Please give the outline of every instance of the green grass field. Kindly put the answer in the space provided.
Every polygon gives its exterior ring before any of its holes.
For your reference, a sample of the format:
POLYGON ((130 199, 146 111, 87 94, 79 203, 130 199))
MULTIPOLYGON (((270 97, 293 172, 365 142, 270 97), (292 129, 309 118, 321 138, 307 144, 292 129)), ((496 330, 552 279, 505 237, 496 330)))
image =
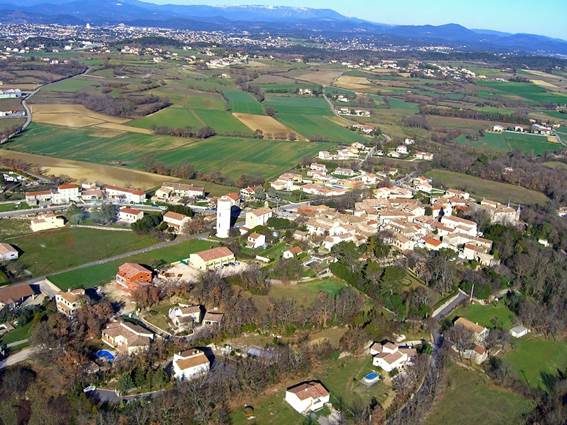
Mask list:
POLYGON ((225 90, 223 93, 229 104, 231 112, 244 113, 251 114, 264 115, 264 109, 260 103, 249 93, 239 90, 225 90))
POLYGON ((241 122, 228 111, 211 109, 188 109, 174 106, 163 110, 149 116, 131 121, 129 124, 138 127, 150 129, 155 127, 186 128, 188 127, 196 129, 206 127, 210 127, 214 129, 219 133, 238 133, 244 135, 252 135, 252 131, 241 122))
POLYGON ((526 381, 530 386, 534 387, 545 388, 542 378, 542 374, 549 374, 556 375, 560 371, 564 371, 567 366, 567 341, 563 340, 556 341, 545 339, 538 337, 529 335, 514 341, 513 346, 513 350, 504 355, 504 360, 511 368, 519 379, 526 381))
POLYGON ((94 89, 100 86, 100 80, 92 79, 78 77, 53 83, 48 85, 42 89, 42 91, 49 92, 75 92, 86 91, 90 89, 94 89))
POLYGON ((19 341, 30 338, 32 333, 33 321, 30 322, 22 326, 17 327, 11 331, 7 333, 0 338, 0 342, 7 344, 13 343, 19 341))
POLYGON ((295 83, 262 83, 258 84, 265 92, 270 93, 293 93, 300 89, 306 89, 317 90, 321 89, 321 86, 315 84, 305 83, 295 83))
POLYGON ((341 126, 330 120, 331 117, 314 115, 288 114, 278 114, 278 120, 287 126, 291 128, 309 139, 323 140, 335 142, 350 143, 367 140, 364 136, 341 126))
POLYGON ((120 232, 102 231, 84 228, 66 228, 59 229, 8 239, 10 243, 24 252, 19 259, 34 276, 49 274, 90 262, 150 246, 159 241, 149 236, 143 236, 130 232, 120 232))
POLYGON ((507 307, 503 302, 493 305, 485 305, 473 304, 457 309, 453 316, 456 317, 464 317, 474 322, 489 328, 497 327, 508 330, 515 326, 515 316, 507 307))
POLYGON ((402 110, 406 112, 410 112, 415 113, 419 112, 419 108, 417 104, 405 101, 394 97, 391 97, 388 99, 388 103, 391 109, 398 109, 402 110))
POLYGON ((271 107, 276 110, 278 117, 280 114, 311 115, 315 115, 319 116, 323 115, 332 116, 333 114, 328 103, 321 97, 311 97, 284 95, 269 95, 264 103, 265 107, 271 107))
POLYGON ((272 286, 270 290, 269 297, 274 298, 279 298, 294 299, 298 304, 305 305, 309 305, 316 301, 320 293, 325 293, 332 296, 337 294, 348 286, 344 281, 334 278, 329 278, 290 286, 276 285, 272 286))
POLYGON ((332 149, 336 145, 300 142, 278 142, 248 138, 214 137, 209 139, 196 141, 191 139, 135 134, 126 134, 110 138, 97 137, 91 129, 69 129, 55 126, 34 124, 23 135, 5 146, 13 150, 68 159, 114 165, 119 161, 129 168, 143 169, 145 157, 151 157, 170 165, 175 165, 186 162, 193 164, 198 171, 205 172, 219 171, 223 174, 232 177, 238 177, 243 174, 272 177, 293 167, 305 156, 312 156, 322 149, 332 149))
POLYGON ((509 425, 522 423, 522 415, 530 411, 532 407, 532 403, 520 395, 503 388, 497 386, 486 377, 477 372, 453 365, 448 368, 448 384, 440 398, 432 407, 425 421, 425 425, 444 425, 448 424, 471 425, 509 425))
POLYGON ((516 82, 494 82, 483 82, 479 83, 480 86, 492 89, 497 92, 507 95, 520 97, 529 102, 542 105, 549 104, 567 104, 567 96, 562 94, 554 93, 532 83, 516 82))
POLYGON ((174 150, 156 153, 156 159, 169 164, 175 164, 186 162, 193 164, 197 169, 205 171, 219 171, 225 175, 232 177, 238 177, 243 174, 258 175, 267 178, 276 176, 294 166, 305 156, 312 156, 322 149, 331 149, 336 145, 332 144, 308 143, 304 142, 281 142, 242 138, 214 137, 209 139, 178 148, 174 150))
POLYGON ((427 176, 433 179, 433 184, 437 187, 442 186, 448 188, 459 188, 467 191, 476 197, 482 198, 483 197, 505 203, 509 201, 522 204, 544 204, 548 202, 548 198, 542 193, 526 189, 519 186, 491 181, 468 175, 444 170, 435 169, 426 173, 427 176))
POLYGON ((541 155, 548 152, 553 152, 565 149, 561 144, 548 142, 547 137, 534 135, 508 132, 502 133, 487 133, 477 141, 470 140, 462 135, 455 141, 459 144, 491 150, 506 152, 517 150, 530 154, 541 155))
POLYGON ((197 252, 211 248, 214 244, 210 242, 199 240, 190 240, 146 253, 103 264, 80 269, 74 271, 51 275, 49 279, 60 288, 64 290, 71 288, 86 288, 98 286, 112 280, 119 266, 124 263, 131 262, 149 265, 155 264, 158 262, 170 263, 182 260, 188 258, 191 253, 197 252))

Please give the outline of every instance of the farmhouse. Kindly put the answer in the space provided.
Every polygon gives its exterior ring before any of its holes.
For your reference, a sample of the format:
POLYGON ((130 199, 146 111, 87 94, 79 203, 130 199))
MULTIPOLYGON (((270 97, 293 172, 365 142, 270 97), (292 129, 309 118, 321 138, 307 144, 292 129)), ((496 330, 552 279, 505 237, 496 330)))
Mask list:
POLYGON ((454 322, 454 326, 458 326, 463 328, 472 334, 476 342, 480 344, 488 337, 489 331, 488 329, 473 322, 465 318, 461 317, 454 322))
POLYGON ((311 381, 302 383, 287 389, 285 395, 285 400, 294 410, 303 415, 319 410, 324 407, 326 403, 329 403, 330 398, 330 394, 326 388, 318 381, 311 381))
POLYGON ((109 199, 127 203, 142 203, 146 200, 146 195, 144 191, 140 190, 125 188, 110 185, 105 187, 105 191, 106 195, 109 199))
POLYGON ((177 213, 172 211, 168 211, 163 215, 163 220, 169 227, 173 228, 174 232, 178 234, 183 233, 187 226, 191 222, 191 218, 183 214, 177 213))
POLYGON ((60 228, 65 226, 65 222, 64 218, 56 216, 55 214, 50 213, 43 215, 37 216, 36 218, 32 219, 30 225, 32 232, 36 232, 60 228))
POLYGON ((225 247, 217 247, 211 249, 192 254, 190 254, 189 260, 189 264, 193 267, 199 270, 204 271, 219 268, 235 260, 235 257, 231 250, 225 247))
POLYGON ((144 217, 144 212, 140 210, 134 208, 128 207, 122 207, 119 211, 119 221, 128 224, 132 224, 140 220, 144 217))
POLYGON ((28 300, 35 298, 35 293, 31 286, 27 284, 18 284, 20 285, 15 285, 0 287, 0 309, 7 307, 11 309, 15 309, 17 308, 28 300))
POLYGON ((204 353, 203 351, 196 349, 192 349, 174 355, 173 362, 173 374, 176 379, 182 381, 188 381, 204 375, 210 370, 210 361, 204 353))
POLYGON ((131 292, 136 290, 144 286, 147 286, 151 284, 153 279, 153 272, 147 268, 139 264, 131 263, 125 263, 120 266, 116 275, 116 283, 121 287, 131 292))
POLYGON ((84 289, 77 289, 71 290, 58 292, 55 296, 56 308, 58 312, 67 316, 68 317, 72 317, 76 312, 83 304, 85 297, 85 293, 84 289))
POLYGON ((174 182, 167 183, 163 183, 161 187, 156 191, 155 196, 158 200, 166 201, 170 201, 174 200, 178 201, 183 198, 187 198, 191 199, 202 198, 205 196, 205 191, 204 187, 196 186, 189 184, 174 182))
POLYGON ((108 324, 106 328, 102 332, 102 341, 106 344, 115 349, 121 354, 130 355, 139 353, 148 350, 152 339, 154 338, 154 334, 150 331, 140 326, 124 321, 116 321, 108 324))
POLYGON ((19 257, 19 251, 11 245, 6 243, 0 243, 0 262, 15 260, 19 257))
POLYGON ((42 191, 26 192, 25 195, 26 203, 31 206, 38 205, 48 204, 52 201, 54 194, 52 191, 48 190, 46 191, 42 191))

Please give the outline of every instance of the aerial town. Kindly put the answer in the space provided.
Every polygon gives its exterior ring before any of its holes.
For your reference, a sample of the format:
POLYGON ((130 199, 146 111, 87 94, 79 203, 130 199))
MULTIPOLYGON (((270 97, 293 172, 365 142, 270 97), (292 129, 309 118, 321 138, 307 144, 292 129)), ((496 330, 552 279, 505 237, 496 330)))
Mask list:
POLYGON ((8 1, 0 38, 0 425, 119 424, 253 424, 390 425, 485 424, 567 425, 567 261, 567 115, 567 41, 541 36, 537 46, 521 35, 449 25, 381 25, 326 10, 290 7, 158 5, 153 2, 105 3, 103 12, 89 0, 83 6, 37 1, 37 11, 8 1))

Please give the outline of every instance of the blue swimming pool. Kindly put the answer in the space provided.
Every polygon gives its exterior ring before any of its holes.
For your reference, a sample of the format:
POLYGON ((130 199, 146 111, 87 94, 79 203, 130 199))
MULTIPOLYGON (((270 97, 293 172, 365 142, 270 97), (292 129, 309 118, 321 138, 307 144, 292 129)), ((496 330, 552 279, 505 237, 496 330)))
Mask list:
POLYGON ((111 351, 103 349, 104 350, 100 350, 96 353, 96 357, 99 359, 105 360, 111 362, 115 360, 115 353, 114 353, 111 351))
POLYGON ((365 379, 370 380, 368 381, 374 380, 378 378, 379 378, 379 374, 375 372, 369 372, 365 377, 365 379))

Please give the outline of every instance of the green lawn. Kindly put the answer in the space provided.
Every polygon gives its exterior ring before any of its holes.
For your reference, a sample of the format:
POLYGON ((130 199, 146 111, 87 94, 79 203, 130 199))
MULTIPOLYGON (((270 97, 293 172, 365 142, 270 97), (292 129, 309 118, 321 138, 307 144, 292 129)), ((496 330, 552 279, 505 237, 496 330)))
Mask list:
POLYGON ((518 150, 528 154, 542 155, 543 153, 553 152, 565 149, 563 145, 549 142, 546 137, 536 135, 507 132, 501 133, 487 133, 477 141, 467 139, 464 134, 455 140, 459 144, 485 149, 493 150, 503 152, 508 152, 518 150))
POLYGON ((518 378, 526 381, 530 386, 544 388, 542 374, 549 374, 556 375, 559 370, 564 371, 567 366, 567 341, 563 340, 557 341, 550 340, 539 337, 528 335, 528 336, 515 340, 513 346, 513 350, 504 355, 504 360, 512 369, 516 374, 518 378))
POLYGON ((270 93, 291 93, 295 92, 300 89, 306 89, 317 90, 322 88, 316 84, 304 83, 291 83, 262 83, 258 84, 265 92, 270 93))
POLYGON ((273 285, 271 288, 268 296, 272 298, 280 298, 293 299, 299 304, 306 305, 310 305, 318 299, 320 293, 326 293, 330 295, 335 295, 348 286, 344 281, 334 278, 326 278, 305 283, 301 283, 294 285, 273 285))
POLYGON ((261 104, 249 93, 239 90, 225 90, 223 93, 229 104, 230 110, 233 112, 262 115, 264 114, 264 110, 261 104))
POLYGON ((448 188, 457 188, 465 190, 471 193, 472 195, 480 198, 484 197, 504 203, 509 201, 524 204, 543 204, 547 203, 548 199, 544 194, 517 186, 513 185, 486 180, 476 177, 444 170, 435 169, 426 173, 427 176, 433 179, 433 184, 437 187, 442 186, 448 188))
POLYGON ((63 290, 71 288, 90 287, 94 287, 103 284, 112 280, 119 266, 124 263, 129 262, 151 265, 161 261, 168 263, 179 261, 188 258, 191 253, 197 252, 211 248, 214 244, 210 242, 199 240, 189 240, 178 244, 155 250, 150 252, 129 257, 116 261, 73 271, 49 276, 50 281, 51 281, 63 290))
POLYGON ((17 247, 23 252, 19 259, 34 276, 49 274, 90 262, 157 244, 157 240, 149 236, 140 236, 133 232, 114 232, 83 228, 71 228, 67 227, 39 233, 12 238, 8 242, 17 247))
POLYGON ((0 212, 6 212, 10 211, 21 210, 30 209, 30 207, 27 203, 22 201, 23 202, 15 203, 6 203, 0 204, 0 212))
MULTIPOLYGON (((336 405, 339 398, 348 406, 357 401, 367 404, 375 397, 380 403, 386 399, 389 389, 386 385, 380 382, 371 387, 367 387, 359 382, 365 374, 375 369, 372 364, 370 355, 362 357, 347 357, 340 360, 336 359, 323 360, 321 364, 311 376, 306 376, 304 380, 319 379, 331 394, 331 402, 336 405)), ((284 401, 285 389, 281 388, 276 391, 271 391, 258 397, 245 401, 253 405, 257 424, 297 425, 303 423, 304 418, 296 412, 284 401)), ((248 423, 241 408, 232 413, 232 423, 236 425, 248 423)), ((296 383, 303 382, 299 378, 296 383)))
POLYGON ((425 425, 446 425, 450 424, 469 425, 510 425, 522 423, 522 415, 530 411, 532 407, 531 402, 518 394, 497 386, 486 377, 477 372, 451 365, 448 372, 448 385, 438 401, 434 404, 425 421, 425 425))
POLYGON ((332 116, 333 114, 328 103, 327 103, 323 97, 295 96, 289 95, 268 95, 266 100, 264 103, 266 107, 272 107, 277 111, 278 115, 283 114, 308 115, 315 115, 319 116, 323 115, 332 116))
POLYGON ((464 317, 474 322, 489 328, 495 327, 499 327, 505 330, 508 330, 516 325, 515 320, 516 320, 515 316, 507 307, 504 303, 500 302, 500 303, 488 305, 471 304, 465 307, 459 308, 454 314, 455 317, 464 317))
POLYGON ((399 109, 408 112, 416 113, 419 112, 419 108, 417 104, 415 103, 407 102, 398 98, 390 97, 388 101, 390 108, 395 109, 399 109))
POLYGON ((2 336, 0 340, 3 343, 8 344, 30 338, 32 332, 33 320, 28 323, 22 326, 18 327, 2 336))
POLYGON ((42 89, 42 91, 49 92, 77 92, 86 90, 101 86, 99 80, 78 77, 50 84, 42 89))
POLYGON ((341 126, 330 119, 331 117, 324 115, 306 115, 298 114, 282 113, 277 115, 278 120, 287 126, 291 128, 309 139, 348 143, 367 140, 364 136, 341 126))

